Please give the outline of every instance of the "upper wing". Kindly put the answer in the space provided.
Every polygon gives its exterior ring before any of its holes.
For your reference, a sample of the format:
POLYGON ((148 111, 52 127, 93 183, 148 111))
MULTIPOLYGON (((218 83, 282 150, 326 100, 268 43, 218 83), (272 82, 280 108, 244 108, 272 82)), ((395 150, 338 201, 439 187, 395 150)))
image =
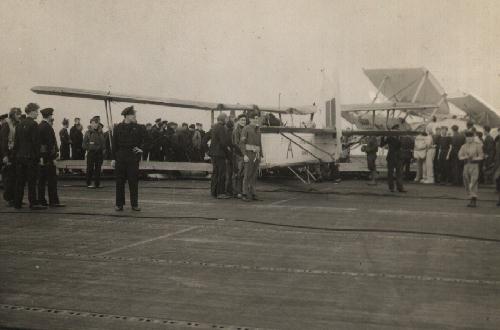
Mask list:
POLYGON ((449 108, 445 98, 445 92, 439 83, 431 73, 426 68, 401 68, 397 69, 364 69, 365 74, 376 88, 380 88, 380 92, 389 101, 410 103, 435 104, 440 108, 435 112, 438 114, 449 114, 449 108))
MULTIPOLYGON (((54 95, 69 97, 86 98, 97 100, 106 100, 120 102, 146 104, 185 108, 204 110, 251 110, 255 108, 255 105, 226 104, 222 103, 214 103, 175 99, 176 98, 164 98, 141 96, 114 93, 102 91, 79 89, 60 87, 37 86, 30 89, 35 93, 39 94, 54 95)), ((317 108, 314 104, 310 106, 290 107, 281 109, 277 107, 257 107, 262 111, 278 113, 295 114, 311 114, 316 112, 317 108)))
POLYGON ((363 104, 356 104, 342 105, 342 112, 353 112, 374 111, 395 110, 406 111, 404 110, 413 111, 421 111, 438 108, 437 104, 424 104, 410 103, 396 102, 394 103, 385 103, 363 104))
POLYGON ((486 125, 492 127, 500 127, 500 117, 497 111, 494 110, 494 108, 476 96, 469 94, 459 97, 449 98, 449 101, 460 109, 464 111, 474 122, 482 126, 486 125))

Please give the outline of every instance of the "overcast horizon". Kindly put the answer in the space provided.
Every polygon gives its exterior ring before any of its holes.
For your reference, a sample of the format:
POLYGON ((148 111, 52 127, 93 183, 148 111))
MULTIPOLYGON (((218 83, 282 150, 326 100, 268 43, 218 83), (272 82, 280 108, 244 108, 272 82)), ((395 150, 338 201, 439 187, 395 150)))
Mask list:
MULTIPOLYGON (((335 95, 339 85, 341 103, 367 103, 375 89, 362 72, 362 68, 427 67, 451 96, 464 91, 477 95, 496 108, 500 110, 500 31, 497 20, 500 15, 500 2, 496 1, 322 1, 19 1, 0 1, 1 51, 0 100, 3 113, 13 106, 24 106, 29 102, 37 102, 43 107, 50 106, 56 108, 56 122, 79 115, 85 124, 95 113, 104 116, 103 102, 37 95, 29 90, 36 85, 57 86, 102 90, 131 94, 216 102, 277 105, 280 92, 283 105, 302 105, 316 103, 323 107, 325 100, 335 95)), ((138 105, 140 121, 146 122, 162 116, 166 120, 209 123, 209 114, 195 111, 138 105)), ((115 122, 125 104, 113 104, 115 122)))

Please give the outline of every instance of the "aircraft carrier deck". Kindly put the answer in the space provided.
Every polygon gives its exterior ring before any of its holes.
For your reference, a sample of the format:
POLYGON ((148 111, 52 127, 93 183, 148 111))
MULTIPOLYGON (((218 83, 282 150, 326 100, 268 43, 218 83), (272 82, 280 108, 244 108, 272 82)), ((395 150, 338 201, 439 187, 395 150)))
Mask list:
POLYGON ((364 181, 345 181, 339 184, 321 183, 305 186, 296 181, 267 180, 259 183, 261 202, 246 203, 236 200, 215 200, 209 196, 208 181, 156 181, 140 182, 141 213, 132 212, 128 206, 122 214, 114 211, 114 187, 112 181, 104 181, 105 188, 97 190, 85 189, 82 181, 59 181, 61 200, 67 204, 66 208, 36 212, 18 211, 0 205, 0 327, 17 329, 252 329, 256 328, 289 329, 500 329, 500 213, 492 187, 480 188, 479 209, 465 208, 464 190, 460 187, 407 185, 408 194, 390 194, 383 182, 377 187, 367 186, 364 181))

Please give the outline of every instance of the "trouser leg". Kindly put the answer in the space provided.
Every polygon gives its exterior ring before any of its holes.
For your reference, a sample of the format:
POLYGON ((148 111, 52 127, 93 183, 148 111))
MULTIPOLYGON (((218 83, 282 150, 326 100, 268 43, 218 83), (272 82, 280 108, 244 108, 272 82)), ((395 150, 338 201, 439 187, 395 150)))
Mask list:
POLYGON ((401 161, 397 161, 395 164, 396 183, 397 188, 399 191, 403 190, 403 172, 402 163, 401 161))
POLYGON ((251 174, 250 179, 249 190, 252 195, 256 195, 256 184, 258 176, 259 169, 260 159, 255 159, 251 164, 251 174))
POLYGON ((52 205, 60 203, 58 195, 57 186, 57 173, 55 164, 51 163, 47 165, 47 169, 46 167, 47 173, 48 192, 49 200, 49 204, 53 204, 52 205))
POLYGON ((426 160, 426 170, 427 182, 434 183, 434 163, 435 153, 435 149, 430 149, 427 151, 426 160))
POLYGON ((15 166, 14 164, 11 164, 4 166, 2 173, 2 178, 4 182, 4 192, 3 196, 5 201, 11 202, 14 201, 15 196, 16 182, 15 166))
POLYGON ((98 187, 100 186, 100 183, 101 169, 103 161, 102 157, 95 161, 94 172, 95 182, 95 186, 98 187))
POLYGON ((211 159, 212 163, 212 167, 211 186, 211 194, 213 197, 217 197, 217 175, 218 169, 217 162, 215 157, 214 157, 211 159))
POLYGON ((20 161, 18 161, 15 167, 17 180, 16 181, 16 186, 14 198, 14 206, 17 207, 21 207, 23 199, 24 193, 24 188, 26 184, 27 178, 27 168, 25 163, 20 161))
POLYGON ((217 195, 225 194, 226 193, 225 188, 226 168, 226 159, 223 157, 218 157, 216 158, 217 166, 217 195))
MULTIPOLYGON (((44 165, 39 167, 39 171, 38 188, 38 195, 37 197, 38 203, 45 204, 47 204, 47 201, 45 197, 45 193, 48 179, 48 175, 47 164, 44 165)), ((28 183, 29 185, 29 180, 28 183)))
POLYGON ((388 161, 387 165, 388 185, 388 186, 390 190, 394 190, 394 176, 395 166, 394 161, 388 161))
MULTIPOLYGON (((34 163, 31 159, 28 165, 28 200, 30 204, 30 205, 34 205, 38 204, 37 199, 37 182, 39 171, 40 170, 38 165, 34 163)), ((45 185, 43 188, 44 188, 45 191, 45 185)))
POLYGON ((125 182, 127 178, 126 168, 126 164, 121 160, 117 160, 116 162, 115 169, 116 191, 116 206, 123 206, 125 203, 125 182))
POLYGON ((470 197, 471 197, 470 186, 471 188, 471 179, 469 169, 469 164, 467 164, 464 166, 463 173, 463 181, 467 196, 470 197))
POLYGON ((234 191, 233 182, 232 183, 233 169, 233 165, 232 156, 230 159, 226 160, 226 172, 225 181, 226 193, 229 195, 233 195, 234 191))
POLYGON ((469 171, 470 189, 470 197, 473 198, 477 198, 478 196, 478 189, 479 179, 480 169, 478 164, 469 164, 472 165, 469 171))
POLYGON ((86 175, 86 180, 87 186, 90 186, 92 184, 92 180, 94 173, 94 158, 92 153, 90 151, 87 155, 87 159, 86 164, 87 162, 86 175))
POLYGON ((130 160, 127 165, 127 175, 129 187, 130 195, 130 202, 132 207, 137 207, 138 205, 138 190, 139 170, 139 166, 138 162, 134 159, 135 160, 130 160))

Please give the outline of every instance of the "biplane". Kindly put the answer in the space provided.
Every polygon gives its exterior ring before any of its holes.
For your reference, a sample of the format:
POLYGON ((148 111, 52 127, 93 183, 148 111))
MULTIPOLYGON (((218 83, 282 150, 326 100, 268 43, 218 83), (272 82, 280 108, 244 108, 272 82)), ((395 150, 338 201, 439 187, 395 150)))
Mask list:
MULTIPOLYGON (((337 142, 336 135, 340 128, 335 126, 336 123, 340 124, 340 118, 336 118, 335 105, 335 100, 327 101, 328 113, 328 126, 323 129, 292 127, 262 127, 262 141, 264 158, 261 163, 261 169, 287 168, 305 183, 318 178, 309 167, 321 164, 329 165, 338 159, 341 147, 337 142), (298 166, 303 169, 302 176, 297 170, 298 166)), ((111 108, 112 103, 119 102, 155 105, 206 111, 211 112, 211 120, 213 125, 216 112, 231 111, 231 112, 252 110, 256 108, 262 113, 277 113, 280 117, 285 114, 313 116, 317 109, 316 105, 280 108, 278 107, 191 101, 169 98, 148 97, 91 90, 57 87, 38 86, 31 89, 34 93, 67 97, 84 98, 103 101, 107 125, 112 133, 114 120, 111 108)), ((147 161, 140 164, 140 169, 146 171, 172 171, 211 172, 211 167, 208 163, 162 162, 147 161)), ((85 169, 84 161, 58 161, 58 168, 75 169, 85 169)), ((110 164, 105 162, 102 169, 109 169, 110 164)))

